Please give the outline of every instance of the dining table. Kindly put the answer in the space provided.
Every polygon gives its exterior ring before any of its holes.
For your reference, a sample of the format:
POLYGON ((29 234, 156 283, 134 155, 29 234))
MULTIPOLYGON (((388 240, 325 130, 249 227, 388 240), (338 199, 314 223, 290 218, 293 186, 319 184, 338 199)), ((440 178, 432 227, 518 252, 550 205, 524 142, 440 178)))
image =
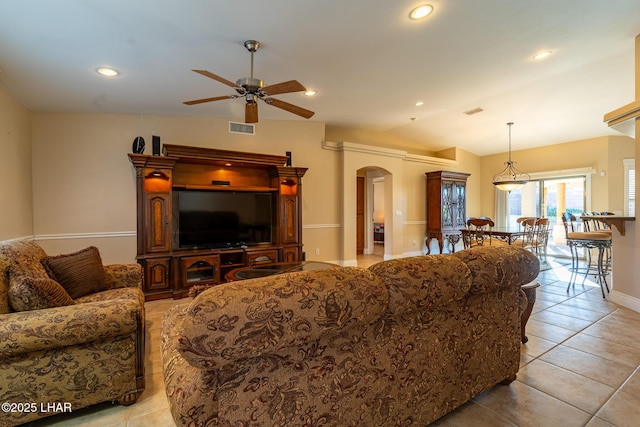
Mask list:
MULTIPOLYGON (((491 239, 495 239, 508 244, 511 245, 520 238, 526 234, 523 228, 518 226, 496 226, 485 231, 486 235, 490 235, 491 239)), ((460 230, 465 248, 470 247, 470 240, 472 235, 475 231, 465 228, 460 230)))

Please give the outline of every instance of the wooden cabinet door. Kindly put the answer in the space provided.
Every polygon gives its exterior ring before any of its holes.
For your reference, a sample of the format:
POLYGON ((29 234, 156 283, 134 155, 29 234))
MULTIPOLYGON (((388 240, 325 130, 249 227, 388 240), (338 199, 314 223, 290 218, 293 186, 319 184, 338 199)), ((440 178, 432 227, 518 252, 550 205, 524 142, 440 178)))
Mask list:
POLYGON ((466 186, 463 182, 458 182, 455 186, 456 210, 455 227, 456 229, 465 228, 466 224, 466 186))
POLYGON ((170 279, 170 265, 169 258, 161 258, 157 259, 148 259, 144 261, 144 292, 150 292, 168 290, 171 288, 170 279))
POLYGON ((456 214, 455 210, 455 206, 456 200, 454 194, 454 184, 451 182, 443 182, 441 190, 442 203, 442 220, 441 227, 446 229, 453 228, 454 224, 454 219, 456 214))
POLYGON ((299 248, 297 247, 285 247, 282 251, 282 262, 296 262, 300 261, 299 252, 299 248))
POLYGON ((171 250, 170 231, 170 225, 169 220, 171 213, 171 199, 169 193, 150 193, 146 194, 145 237, 146 249, 147 253, 162 252, 167 252, 171 250))
POLYGON ((298 199, 297 195, 283 195, 281 198, 281 215, 282 219, 281 234, 281 243, 298 243, 299 239, 298 232, 298 199))
POLYGON ((219 265, 220 263, 218 255, 210 255, 206 256, 197 256, 181 258, 181 288, 186 289, 194 285, 209 284, 215 284, 219 283, 219 265))

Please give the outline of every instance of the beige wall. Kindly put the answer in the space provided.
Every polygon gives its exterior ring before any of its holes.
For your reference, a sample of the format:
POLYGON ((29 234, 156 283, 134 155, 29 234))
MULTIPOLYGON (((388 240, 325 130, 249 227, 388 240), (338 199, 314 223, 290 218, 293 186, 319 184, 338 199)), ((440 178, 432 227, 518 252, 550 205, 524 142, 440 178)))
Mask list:
POLYGON ((28 237, 33 236, 32 203, 31 131, 30 114, 26 109, 12 98, 4 86, 0 83, 0 213, 0 240, 4 240, 28 237))

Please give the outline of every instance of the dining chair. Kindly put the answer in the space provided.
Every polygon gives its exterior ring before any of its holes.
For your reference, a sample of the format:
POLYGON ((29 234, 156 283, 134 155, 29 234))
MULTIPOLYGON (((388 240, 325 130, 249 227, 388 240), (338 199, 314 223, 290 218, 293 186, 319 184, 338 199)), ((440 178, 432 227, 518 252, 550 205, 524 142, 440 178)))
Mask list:
POLYGON ((513 242, 512 245, 518 247, 532 250, 534 253, 536 250, 536 224, 539 218, 533 217, 521 217, 523 218, 518 218, 518 222, 521 229, 524 233, 521 238, 513 242))
POLYGON ((525 221, 533 219, 537 219, 537 217, 533 216, 527 216, 525 217, 518 217, 516 221, 519 227, 524 227, 524 225, 525 221))
POLYGON ((549 236, 550 227, 550 223, 548 218, 538 218, 535 225, 535 232, 534 245, 536 254, 539 259, 546 262, 547 258, 547 248, 549 236))
POLYGON ((484 217, 481 218, 471 217, 466 218, 466 227, 469 231, 465 243, 466 248, 477 246, 483 246, 486 244, 491 245, 491 229, 496 225, 490 218, 484 217))

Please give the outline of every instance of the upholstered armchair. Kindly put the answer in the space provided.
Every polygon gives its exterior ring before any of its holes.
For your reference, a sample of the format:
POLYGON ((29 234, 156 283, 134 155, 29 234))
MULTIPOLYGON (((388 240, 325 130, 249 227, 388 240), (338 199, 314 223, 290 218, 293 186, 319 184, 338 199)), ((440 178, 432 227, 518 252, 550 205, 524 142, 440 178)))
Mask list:
POLYGON ((0 402, 16 405, 16 411, 5 411, 0 418, 0 426, 11 426, 53 414, 57 411, 40 411, 52 403, 62 403, 72 410, 107 401, 116 401, 125 405, 134 403, 144 388, 144 296, 141 290, 142 274, 139 264, 103 266, 96 248, 90 248, 68 255, 48 257, 42 248, 32 241, 18 241, 0 242, 0 402), (29 404, 27 411, 19 409, 18 404, 29 404))

